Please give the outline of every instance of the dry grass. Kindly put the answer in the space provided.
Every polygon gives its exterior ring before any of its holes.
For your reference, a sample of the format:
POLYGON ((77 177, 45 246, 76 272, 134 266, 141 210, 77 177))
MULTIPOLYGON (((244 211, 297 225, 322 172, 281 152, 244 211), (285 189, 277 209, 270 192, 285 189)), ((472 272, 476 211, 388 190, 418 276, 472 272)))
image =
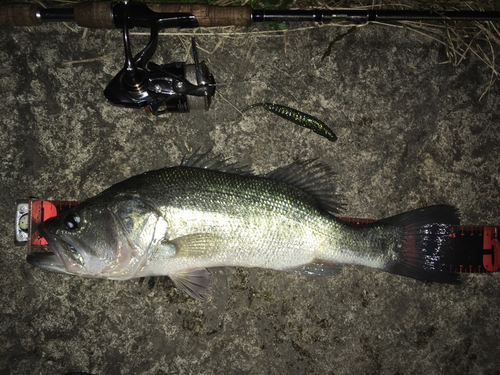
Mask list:
MULTIPOLYGON (((461 22, 431 23, 403 21, 387 25, 394 27, 403 27, 432 39, 445 46, 449 63, 458 66, 467 58, 479 59, 491 69, 491 79, 481 98, 486 94, 499 78, 500 66, 495 56, 499 54, 500 46, 500 23, 482 21, 478 22, 461 22)), ((426 0, 419 1, 409 0, 358 0, 354 2, 347 0, 294 0, 289 9, 311 9, 315 8, 328 9, 393 9, 416 10, 493 10, 493 0, 450 0, 446 1, 426 0)), ((302 31, 316 27, 326 27, 365 26, 363 25, 330 24, 305 27, 292 27, 286 31, 278 30, 262 31, 231 27, 211 29, 165 32, 161 35, 192 35, 195 31, 197 35, 212 35, 220 38, 220 42, 214 50, 208 53, 214 53, 226 38, 250 34, 255 37, 286 37, 286 33, 302 31)), ((235 4, 236 0, 215 0, 214 4, 221 6, 227 6, 235 4)), ((55 0, 62 3, 71 3, 77 0, 55 0)), ((245 4, 250 0, 242 0, 237 4, 245 4)))
MULTIPOLYGON (((468 58, 477 58, 486 64, 491 71, 491 81, 484 91, 481 98, 486 94, 499 78, 500 66, 495 56, 499 54, 500 46, 500 23, 483 21, 470 22, 425 23, 420 22, 402 21, 390 26, 404 27, 441 43, 445 46, 449 63, 457 66, 468 58)), ((437 1, 431 0, 425 1, 399 0, 357 0, 355 9, 390 9, 413 10, 465 10, 488 11, 493 10, 494 1, 476 0, 459 0, 437 1)), ((295 0, 292 8, 299 9, 317 8, 330 9, 339 9, 346 8, 353 9, 353 3, 345 0, 330 1, 326 0, 295 0)))

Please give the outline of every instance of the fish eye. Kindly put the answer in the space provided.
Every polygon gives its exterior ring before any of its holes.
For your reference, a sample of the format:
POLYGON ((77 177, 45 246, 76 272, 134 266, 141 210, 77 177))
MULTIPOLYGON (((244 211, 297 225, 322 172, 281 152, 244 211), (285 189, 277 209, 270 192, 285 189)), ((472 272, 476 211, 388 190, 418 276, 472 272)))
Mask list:
POLYGON ((75 212, 70 212, 65 218, 65 225, 67 229, 73 230, 77 229, 80 223, 80 219, 79 215, 75 212))

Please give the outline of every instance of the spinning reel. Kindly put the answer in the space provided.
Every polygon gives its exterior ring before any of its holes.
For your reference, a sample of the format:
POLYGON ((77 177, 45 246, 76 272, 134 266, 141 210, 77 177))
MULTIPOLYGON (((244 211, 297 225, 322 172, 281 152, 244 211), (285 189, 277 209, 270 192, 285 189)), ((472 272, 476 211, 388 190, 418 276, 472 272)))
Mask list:
POLYGON ((114 19, 122 21, 123 36, 125 55, 125 62, 124 67, 109 83, 104 91, 105 97, 114 104, 130 108, 145 108, 147 113, 155 115, 176 112, 189 112, 193 110, 208 110, 212 99, 215 93, 215 80, 204 62, 199 63, 198 59, 195 38, 192 39, 192 53, 194 64, 187 64, 183 62, 177 62, 159 65, 149 61, 156 51, 158 43, 158 34, 161 29, 173 27, 197 27, 197 19, 190 13, 162 13, 154 12, 140 5, 134 12, 136 5, 129 2, 128 4, 118 4, 113 7, 114 19), (149 26, 151 31, 150 38, 145 48, 133 58, 130 45, 129 28, 134 26, 149 26), (134 14, 132 26, 130 14, 134 14))

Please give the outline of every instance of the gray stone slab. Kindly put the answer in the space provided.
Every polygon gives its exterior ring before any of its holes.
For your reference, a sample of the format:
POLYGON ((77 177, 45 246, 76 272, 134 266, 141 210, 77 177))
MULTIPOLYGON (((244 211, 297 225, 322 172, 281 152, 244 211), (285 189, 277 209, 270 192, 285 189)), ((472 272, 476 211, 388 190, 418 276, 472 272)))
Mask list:
MULTIPOLYGON (((104 101, 102 90, 122 65, 122 48, 120 31, 71 31, 61 23, 34 28, 4 28, 0 32, 1 149, 0 236, 0 372, 6 374, 63 374, 80 371, 96 374, 317 374, 403 373, 420 374, 497 374, 500 367, 500 275, 470 275, 459 287, 426 283, 350 265, 337 277, 312 279, 264 269, 214 269, 215 288, 208 301, 199 303, 181 294, 169 280, 159 282, 152 288, 137 281, 120 282, 77 278, 43 272, 25 263, 25 249, 13 246, 15 199, 33 196, 49 199, 82 200, 123 179, 154 168, 178 164, 186 148, 208 150, 249 166, 261 174, 299 159, 319 158, 337 170, 346 203, 345 216, 381 218, 422 206, 445 203, 459 207, 464 225, 500 224, 500 191, 499 90, 497 84, 479 101, 492 75, 483 63, 470 57, 457 67, 447 64, 444 45, 408 30, 372 25, 353 29, 326 27, 289 32, 285 37, 255 37, 252 31, 232 36, 197 36, 200 52, 218 82, 218 93, 209 112, 151 117, 141 111, 113 107, 104 101), (264 100, 298 108, 323 120, 337 133, 340 142, 334 143, 259 108, 248 112, 240 119, 236 109, 264 100), (98 61, 69 64, 64 62, 104 57, 98 61)), ((189 36, 162 36, 155 62, 185 61, 189 36)), ((144 36, 132 36, 135 51, 148 39, 144 36)))

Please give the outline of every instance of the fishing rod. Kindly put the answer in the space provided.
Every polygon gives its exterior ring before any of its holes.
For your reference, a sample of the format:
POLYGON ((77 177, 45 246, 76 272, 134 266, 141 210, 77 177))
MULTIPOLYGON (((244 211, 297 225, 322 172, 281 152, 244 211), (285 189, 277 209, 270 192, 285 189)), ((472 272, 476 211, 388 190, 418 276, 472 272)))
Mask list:
POLYGON ((75 21, 79 26, 91 28, 103 28, 108 29, 121 28, 126 18, 129 27, 150 27, 161 19, 164 27, 192 28, 197 27, 238 26, 249 26, 255 22, 326 22, 339 21, 358 22, 431 21, 500 21, 500 11, 436 11, 355 9, 327 10, 320 9, 310 10, 254 10, 249 5, 224 7, 199 4, 132 4, 132 11, 124 18, 125 3, 99 2, 86 2, 77 4, 72 8, 49 8, 45 9, 35 4, 13 4, 0 6, 0 26, 37 26, 45 22, 52 22, 75 21))
POLYGON ((16 4, 0 5, 0 26, 38 26, 47 22, 75 22, 82 27, 98 29, 122 29, 125 54, 125 65, 110 82, 104 92, 105 97, 114 104, 130 108, 144 108, 146 112, 155 115, 176 112, 189 112, 193 110, 208 110, 215 91, 215 79, 204 62, 199 62, 194 37, 192 41, 192 52, 194 64, 180 62, 158 65, 150 61, 157 48, 159 31, 168 28, 185 28, 231 26, 248 26, 257 22, 333 22, 346 21, 355 23, 409 21, 435 21, 439 22, 460 21, 500 21, 500 11, 433 11, 353 9, 331 10, 255 10, 248 6, 223 7, 198 4, 139 4, 129 1, 128 3, 96 2, 75 3, 74 7, 43 8, 36 4, 16 4), (134 27, 150 28, 151 32, 149 41, 144 49, 134 56, 131 51, 129 29, 134 27))

